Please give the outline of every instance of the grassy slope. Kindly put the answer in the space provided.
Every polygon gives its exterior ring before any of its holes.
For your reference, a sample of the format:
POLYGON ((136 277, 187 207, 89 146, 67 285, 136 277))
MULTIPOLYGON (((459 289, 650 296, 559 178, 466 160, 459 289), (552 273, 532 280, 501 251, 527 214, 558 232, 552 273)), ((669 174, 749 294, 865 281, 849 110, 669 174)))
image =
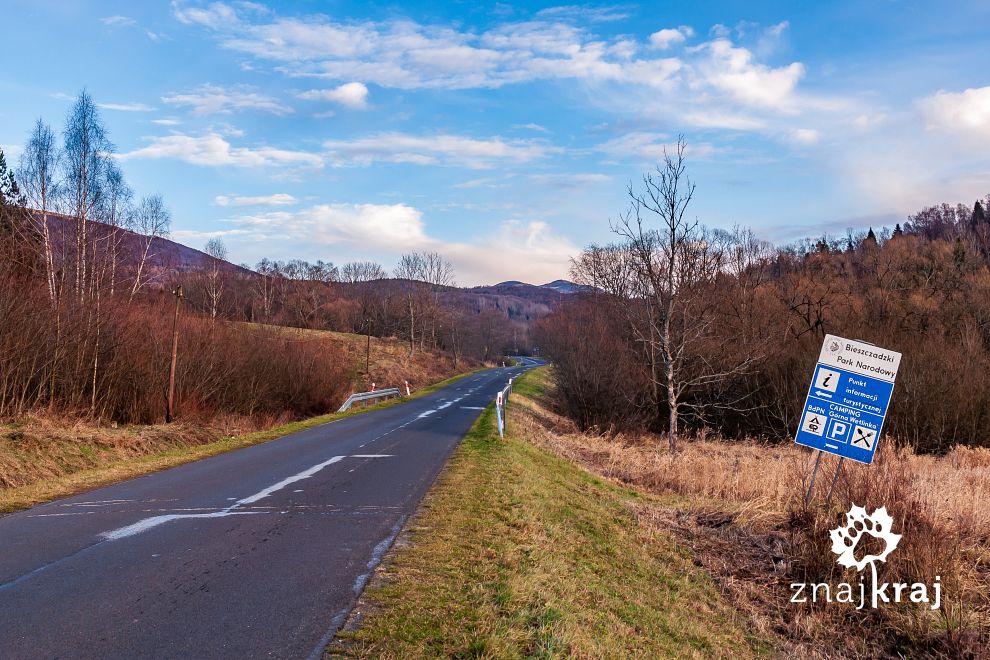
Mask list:
MULTIPOLYGON (((576 656, 581 657, 752 656, 761 650, 704 572, 694 566, 691 556, 666 536, 648 534, 637 522, 630 505, 645 497, 640 493, 603 482, 575 465, 546 453, 512 432, 511 411, 506 442, 497 439, 492 408, 487 409, 460 446, 412 523, 409 544, 400 543, 357 608, 365 617, 355 629, 340 634, 327 653, 369 657, 532 657, 576 656)), ((542 385, 540 370, 519 379, 513 396, 537 395, 542 385)))
MULTIPOLYGON (((455 376, 416 391, 411 397, 398 398, 362 408, 355 408, 346 412, 330 414, 286 424, 267 430, 221 438, 215 441, 189 446, 176 442, 179 446, 142 455, 122 456, 119 451, 100 451, 94 444, 74 448, 83 451, 92 467, 41 479, 28 485, 0 490, 0 514, 27 508, 38 504, 204 458, 225 452, 272 440, 288 434, 365 412, 395 405, 403 401, 422 396, 475 372, 476 370, 455 376)), ((0 460, 4 451, 18 451, 9 439, 0 438, 0 460)), ((118 431, 123 435, 136 433, 135 427, 118 431)))

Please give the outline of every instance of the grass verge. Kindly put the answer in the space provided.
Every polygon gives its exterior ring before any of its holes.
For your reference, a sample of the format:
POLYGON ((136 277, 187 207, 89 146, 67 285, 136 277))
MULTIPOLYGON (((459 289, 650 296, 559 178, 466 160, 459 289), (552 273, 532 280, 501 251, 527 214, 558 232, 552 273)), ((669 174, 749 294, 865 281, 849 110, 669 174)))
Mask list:
MULTIPOLYGON (((119 453, 97 451, 95 443, 74 448, 84 454, 93 467, 41 479, 31 484, 0 490, 0 514, 9 513, 39 504, 223 453, 276 439, 292 433, 360 414, 393 406, 431 393, 456 381, 477 373, 480 368, 451 377, 418 390, 408 397, 397 398, 340 413, 334 413, 280 425, 271 429, 225 437, 199 444, 180 446, 142 455, 121 457, 119 453)), ((192 428, 188 433, 200 439, 208 430, 192 428)), ((133 429, 121 429, 118 434, 134 436, 133 429)))
MULTIPOLYGON (((602 481, 577 466, 540 449, 516 433, 510 416, 506 441, 498 441, 492 407, 488 407, 463 441, 417 515, 368 589, 349 623, 326 652, 330 655, 361 657, 576 657, 753 656, 764 650, 760 642, 748 635, 744 622, 723 600, 709 576, 696 567, 690 554, 665 534, 651 533, 638 523, 635 511, 645 496, 639 492, 602 481)), ((537 395, 543 387, 541 372, 535 370, 515 381, 513 398, 537 395)))

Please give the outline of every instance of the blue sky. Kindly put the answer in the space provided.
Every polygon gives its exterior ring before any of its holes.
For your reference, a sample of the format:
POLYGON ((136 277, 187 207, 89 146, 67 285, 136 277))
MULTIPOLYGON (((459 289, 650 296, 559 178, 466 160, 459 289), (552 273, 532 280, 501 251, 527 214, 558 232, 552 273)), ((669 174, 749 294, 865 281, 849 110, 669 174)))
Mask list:
POLYGON ((37 116, 60 129, 72 98, 85 86, 100 105, 126 175, 138 195, 162 192, 173 213, 173 238, 196 248, 221 235, 235 261, 252 264, 262 257, 334 260, 375 259, 390 268, 403 250, 438 250, 453 260, 459 283, 469 285, 512 279, 542 282, 566 275, 568 259, 589 243, 610 241, 608 222, 626 207, 625 191, 680 133, 689 141, 690 172, 698 187, 693 212, 709 226, 746 225, 778 244, 811 235, 892 224, 928 202, 971 202, 990 190, 990 2, 942 3, 862 0, 821 3, 744 2, 591 4, 291 2, 114 2, 6 0, 0 81, 0 145, 15 158, 37 116))

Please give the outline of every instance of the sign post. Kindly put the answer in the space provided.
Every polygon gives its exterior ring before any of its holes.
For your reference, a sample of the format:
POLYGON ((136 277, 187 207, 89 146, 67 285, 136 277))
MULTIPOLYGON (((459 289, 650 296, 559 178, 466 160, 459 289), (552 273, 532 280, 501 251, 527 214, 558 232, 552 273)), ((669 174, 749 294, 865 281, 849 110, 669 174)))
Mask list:
MULTIPOLYGON (((872 463, 887 412, 902 354, 863 342, 830 335, 826 335, 812 378, 795 439, 798 444, 866 464, 872 463)), ((805 500, 809 499, 814 483, 813 478, 805 500)))

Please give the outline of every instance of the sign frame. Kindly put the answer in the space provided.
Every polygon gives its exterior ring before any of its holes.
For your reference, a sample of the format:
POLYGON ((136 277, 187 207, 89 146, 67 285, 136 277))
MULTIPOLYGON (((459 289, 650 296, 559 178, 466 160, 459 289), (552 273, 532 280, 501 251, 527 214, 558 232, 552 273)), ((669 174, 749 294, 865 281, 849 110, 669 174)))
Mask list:
POLYGON ((882 432, 901 359, 900 353, 858 340, 853 340, 829 334, 825 336, 820 354, 814 368, 795 436, 795 443, 807 447, 866 464, 872 464, 882 432))

